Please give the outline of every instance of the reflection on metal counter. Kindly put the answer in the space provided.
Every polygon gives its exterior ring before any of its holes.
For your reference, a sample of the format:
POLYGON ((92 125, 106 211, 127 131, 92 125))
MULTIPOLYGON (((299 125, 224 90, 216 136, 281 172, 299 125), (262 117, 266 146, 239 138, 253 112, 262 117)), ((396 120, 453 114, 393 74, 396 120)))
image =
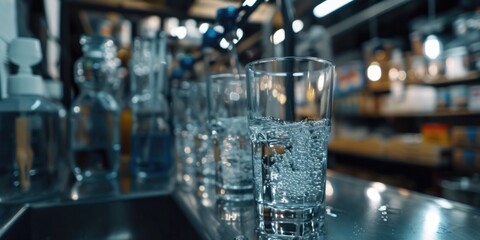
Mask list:
MULTIPOLYGON (((400 188, 391 187, 379 182, 373 182, 362 180, 333 172, 329 172, 326 187, 326 209, 325 224, 326 232, 325 239, 367 239, 371 240, 380 239, 480 239, 480 209, 449 200, 425 195, 400 188)), ((256 227, 255 217, 249 214, 255 207, 253 202, 250 207, 229 205, 228 209, 236 209, 235 214, 225 215, 221 218, 216 217, 214 222, 210 222, 214 213, 207 208, 194 204, 190 196, 183 193, 177 193, 176 195, 183 209, 196 229, 203 229, 206 239, 235 239, 235 237, 245 237, 249 239, 259 239, 252 230, 256 227)))

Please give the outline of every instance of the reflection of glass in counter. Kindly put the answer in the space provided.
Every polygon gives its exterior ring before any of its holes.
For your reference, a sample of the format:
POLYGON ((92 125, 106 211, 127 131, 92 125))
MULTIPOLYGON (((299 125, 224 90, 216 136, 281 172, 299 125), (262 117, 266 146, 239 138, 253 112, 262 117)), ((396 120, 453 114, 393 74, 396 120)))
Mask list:
POLYGON ((209 95, 209 118, 213 141, 216 154, 214 154, 216 175, 216 188, 217 198, 232 201, 244 201, 253 199, 253 182, 251 154, 251 144, 249 138, 247 119, 247 109, 246 84, 245 75, 227 74, 211 75, 209 78, 210 83, 208 91, 209 95))

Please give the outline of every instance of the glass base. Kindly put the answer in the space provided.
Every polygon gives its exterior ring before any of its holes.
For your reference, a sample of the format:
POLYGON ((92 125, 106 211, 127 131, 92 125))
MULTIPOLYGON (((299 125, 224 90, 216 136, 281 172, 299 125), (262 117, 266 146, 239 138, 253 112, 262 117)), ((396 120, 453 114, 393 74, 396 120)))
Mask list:
MULTIPOLYGON (((227 222, 234 221, 245 221, 245 219, 253 219, 254 215, 254 209, 253 207, 254 201, 235 202, 227 201, 221 199, 217 199, 216 204, 216 214, 218 218, 227 222)), ((244 231, 239 231, 242 232, 244 231)))
POLYGON ((260 239, 303 239, 323 239, 325 234, 324 217, 325 211, 324 207, 320 206, 301 208, 292 208, 276 207, 265 204, 257 203, 257 234, 260 239))

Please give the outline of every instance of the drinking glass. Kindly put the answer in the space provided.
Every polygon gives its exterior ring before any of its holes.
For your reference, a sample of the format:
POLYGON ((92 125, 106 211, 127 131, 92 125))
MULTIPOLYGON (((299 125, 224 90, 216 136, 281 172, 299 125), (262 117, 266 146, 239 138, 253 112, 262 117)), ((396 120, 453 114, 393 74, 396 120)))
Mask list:
POLYGON ((173 119, 175 154, 177 160, 178 180, 181 186, 188 190, 194 190, 196 183, 196 167, 194 150, 195 146, 193 128, 190 111, 190 89, 192 85, 189 81, 182 81, 172 88, 172 103, 173 119))
POLYGON ((196 178, 197 194, 201 199, 203 204, 210 207, 213 203, 215 195, 215 171, 211 135, 208 124, 208 116, 207 83, 204 81, 192 81, 189 93, 189 103, 190 109, 189 113, 192 124, 191 125, 191 131, 194 137, 194 151, 196 163, 196 178))
POLYGON ((246 86, 245 75, 231 74, 221 74, 213 75, 208 78, 209 84, 208 90, 209 96, 209 119, 213 142, 215 166, 216 186, 216 191, 217 199, 221 199, 229 201, 244 201, 253 199, 253 183, 251 155, 251 144, 249 139, 249 135, 247 121, 247 109, 246 86))
POLYGON ((249 63, 246 70, 247 77, 248 117, 248 123, 253 150, 252 155, 254 178, 254 195, 256 203, 257 227, 256 231, 260 239, 317 239, 324 235, 325 190, 327 159, 327 145, 330 133, 334 67, 331 62, 315 58, 305 57, 286 57, 278 58, 264 59, 249 63))

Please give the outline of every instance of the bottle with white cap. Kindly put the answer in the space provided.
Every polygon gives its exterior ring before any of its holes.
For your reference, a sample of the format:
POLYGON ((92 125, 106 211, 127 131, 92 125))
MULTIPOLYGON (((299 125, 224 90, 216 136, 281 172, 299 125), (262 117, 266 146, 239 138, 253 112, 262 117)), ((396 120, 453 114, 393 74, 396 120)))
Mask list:
POLYGON ((8 59, 19 67, 18 73, 9 77, 8 86, 8 97, 0 102, 0 202, 28 202, 47 198, 58 192, 58 165, 61 160, 62 140, 61 123, 64 119, 64 110, 44 97, 45 93, 44 83, 41 77, 32 74, 31 66, 40 62, 42 57, 39 40, 27 38, 17 38, 10 43, 8 49, 8 59))

